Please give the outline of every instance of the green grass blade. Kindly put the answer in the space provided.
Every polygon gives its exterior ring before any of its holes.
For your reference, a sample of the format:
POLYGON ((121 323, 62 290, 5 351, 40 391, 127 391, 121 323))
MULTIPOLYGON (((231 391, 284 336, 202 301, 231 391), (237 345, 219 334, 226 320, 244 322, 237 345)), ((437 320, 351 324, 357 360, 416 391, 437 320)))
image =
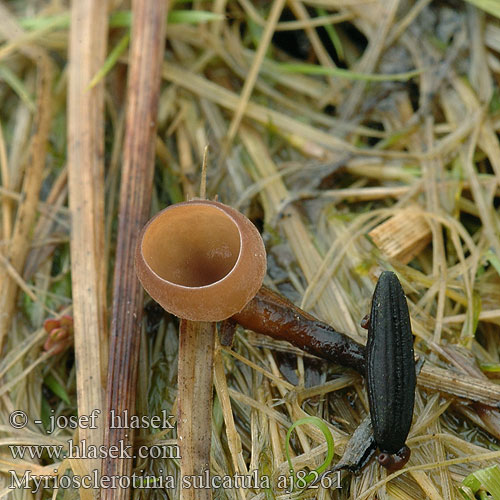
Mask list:
POLYGON ((90 83, 89 88, 92 88, 100 82, 114 66, 122 54, 124 53, 128 46, 130 38, 130 32, 127 32, 121 39, 113 49, 105 61, 103 65, 95 75, 90 83))
POLYGON ((132 15, 131 11, 119 11, 115 12, 110 16, 109 25, 112 28, 130 28, 132 21, 132 15))
MULTIPOLYGON (((339 60, 344 61, 344 53, 342 44, 340 39, 335 29, 332 24, 325 24, 324 27, 334 47, 339 60)), ((317 8, 316 10, 319 16, 325 17, 328 15, 327 11, 323 8, 317 8)))
POLYGON ((223 20, 225 16, 208 11, 194 10, 174 10, 168 13, 168 23, 179 24, 196 24, 203 23, 211 21, 223 20))
POLYGON ((285 452, 287 460, 289 464, 291 475, 293 479, 293 484, 296 484, 295 472, 292 463, 290 455, 290 437, 293 430, 298 426, 306 424, 314 425, 316 427, 323 433, 327 444, 327 455, 323 464, 303 478, 303 482, 307 485, 315 479, 328 468, 334 457, 334 443, 333 438, 327 426, 324 421, 317 417, 312 416, 300 419, 292 424, 292 426, 288 429, 286 437, 285 452))
POLYGON ((30 95, 26 88, 24 84, 8 67, 4 65, 0 65, 0 80, 2 80, 8 85, 12 88, 12 89, 26 105, 30 111, 36 112, 36 108, 34 100, 30 95))
POLYGON ((485 363, 480 365, 480 367, 483 372, 492 373, 500 373, 500 363, 485 363))
POLYGON ((500 499, 500 468, 497 464, 493 466, 478 470, 466 477, 462 483, 465 488, 460 491, 465 498, 469 498, 469 489, 475 495, 485 496, 486 492, 494 499, 500 499))
POLYGON ((474 473, 477 478, 479 479, 486 489, 492 496, 493 498, 500 499, 500 467, 497 465, 479 470, 474 473))
POLYGON ((62 29, 70 27, 70 15, 66 11, 66 13, 50 16, 44 16, 32 17, 24 18, 20 19, 19 23, 22 28, 27 31, 50 30, 62 29))
POLYGON ((51 428, 50 427, 50 422, 51 410, 50 406, 45 397, 42 397, 41 408, 41 417, 43 425, 46 430, 51 428))
POLYGON ((490 250, 488 250, 485 255, 485 256, 488 261, 494 268, 499 275, 500 275, 500 259, 490 250))
MULTIPOLYGON (((68 29, 70 26, 70 14, 66 13, 50 16, 29 17, 20 19, 19 23, 22 28, 27 31, 49 31, 61 29, 68 29)), ((195 24, 213 21, 223 20, 224 16, 220 14, 216 14, 210 11, 196 10, 174 10, 168 13, 167 19, 168 23, 178 24, 182 23, 189 24, 195 24)), ((112 13, 109 20, 109 26, 112 28, 130 28, 132 21, 132 16, 131 11, 126 10, 112 13)))
MULTIPOLYGON (((273 475, 272 459, 271 454, 269 448, 264 448, 259 455, 258 468, 260 477, 272 477, 273 475)), ((271 488, 265 488, 265 500, 275 500, 275 496, 271 488)))
MULTIPOLYGON (((176 24, 195 24, 204 23, 212 21, 223 20, 225 16, 208 11, 196 10, 174 10, 168 13, 167 23, 176 24)), ((131 11, 120 11, 112 14, 110 18, 110 27, 117 28, 130 28, 132 21, 132 16, 131 11)))
POLYGON ((415 70, 403 73, 385 74, 368 74, 355 72, 340 68, 332 68, 316 65, 300 63, 281 63, 276 66, 284 72, 305 74, 312 75, 318 75, 335 76, 352 80, 369 81, 373 82, 396 81, 407 81, 421 74, 423 70, 415 70))
POLYGON ((53 375, 49 374, 44 378, 44 384, 56 395, 67 404, 70 405, 70 399, 65 389, 58 382, 53 375))
POLYGON ((500 2, 497 0, 465 0, 468 2, 478 8, 500 19, 500 2))

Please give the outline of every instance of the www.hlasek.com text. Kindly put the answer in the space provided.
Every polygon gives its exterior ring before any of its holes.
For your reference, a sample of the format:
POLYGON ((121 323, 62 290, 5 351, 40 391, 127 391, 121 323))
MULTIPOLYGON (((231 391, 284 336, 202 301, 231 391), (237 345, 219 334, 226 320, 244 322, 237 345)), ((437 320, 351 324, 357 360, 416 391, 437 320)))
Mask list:
POLYGON ((134 454, 134 449, 132 445, 128 444, 123 440, 119 440, 116 445, 89 445, 85 439, 75 444, 71 438, 66 445, 9 445, 9 447, 12 457, 16 459, 42 459, 45 455, 54 460, 69 458, 70 459, 125 459, 142 458, 181 459, 180 450, 177 444, 142 445, 136 448, 134 454))

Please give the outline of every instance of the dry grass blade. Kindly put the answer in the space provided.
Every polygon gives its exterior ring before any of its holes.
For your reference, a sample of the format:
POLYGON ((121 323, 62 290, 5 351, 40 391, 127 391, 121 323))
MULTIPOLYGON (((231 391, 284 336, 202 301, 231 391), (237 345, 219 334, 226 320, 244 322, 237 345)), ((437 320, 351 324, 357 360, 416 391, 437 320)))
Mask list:
MULTIPOLYGON (((24 174, 23 187, 23 196, 19 204, 11 237, 5 255, 16 272, 21 274, 29 249, 30 235, 35 219, 45 165, 51 114, 51 91, 53 72, 51 62, 44 51, 37 48, 27 47, 24 52, 37 63, 37 111, 35 129, 30 150, 30 160, 24 174)), ((10 327, 14 311, 18 285, 11 275, 6 273, 0 273, 0 351, 3 347, 5 339, 10 327)), ((4 36, 8 39, 16 36, 20 30, 14 18, 4 6, 0 4, 0 15, 3 20, 1 28, 4 36)), ((3 229, 8 228, 9 222, 3 229)), ((8 210, 4 216, 8 216, 8 210)))
POLYGON ((272 8, 263 34, 253 63, 249 73, 246 78, 244 87, 243 87, 239 103, 230 125, 227 138, 229 147, 234 138, 242 118, 249 99, 251 95, 255 82, 258 76, 259 70, 268 47, 280 15, 286 0, 274 0, 272 8))
POLYGON ((442 391, 461 398, 465 398, 494 407, 500 406, 500 388, 498 384, 469 376, 465 376, 458 373, 436 367, 429 367, 425 366, 422 370, 418 378, 418 383, 428 389, 442 391))
MULTIPOLYGON (((8 165, 8 161, 6 152, 6 148, 2 126, 0 122, 0 170, 4 187, 8 188, 10 182, 9 177, 10 177, 8 165)), ((2 201, 2 210, 3 238, 8 239, 12 232, 12 211, 11 200, 5 197, 2 201)))
MULTIPOLYGON (((214 379, 216 391, 221 404, 228 437, 228 445, 230 448, 231 458, 234 469, 238 474, 247 474, 248 470, 243 455, 243 451, 240 437, 235 424, 229 394, 226 376, 225 377, 220 345, 217 345, 214 358, 214 379)), ((244 500, 248 497, 244 489, 239 489, 238 494, 241 499, 244 500)))
MULTIPOLYGON (((107 9, 105 3, 97 0, 86 2, 73 2, 71 14, 70 66, 68 96, 68 140, 69 196, 72 220, 71 243, 72 279, 75 331, 75 354, 78 360, 77 377, 79 414, 90 415, 93 409, 104 409, 104 393, 107 359, 106 263, 104 259, 104 163, 103 158, 104 136, 103 120, 104 104, 104 89, 102 84, 89 90, 89 84, 94 74, 105 61, 107 34, 107 9)), ((97 429, 81 429, 79 436, 81 441, 86 440, 87 445, 103 445, 103 425, 97 429)), ((81 466, 87 473, 95 469, 100 470, 99 459, 85 461, 81 466)))
MULTIPOLYGON (((138 235, 149 214, 154 166, 156 127, 162 53, 164 43, 167 2, 152 0, 135 0, 133 4, 133 17, 127 99, 127 111, 120 195, 117 245, 114 275, 110 354, 107 385, 107 399, 105 407, 121 415, 125 410, 132 416, 135 412, 137 370, 139 351, 143 292, 135 273, 134 258, 138 235)), ((124 457, 103 460, 103 475, 131 476, 132 461, 124 457)), ((109 422, 106 418, 105 444, 109 447, 122 443, 133 444, 133 430, 125 428, 109 428, 109 422)), ((128 498, 130 491, 125 488, 112 489, 104 488, 101 492, 102 499, 128 498)))

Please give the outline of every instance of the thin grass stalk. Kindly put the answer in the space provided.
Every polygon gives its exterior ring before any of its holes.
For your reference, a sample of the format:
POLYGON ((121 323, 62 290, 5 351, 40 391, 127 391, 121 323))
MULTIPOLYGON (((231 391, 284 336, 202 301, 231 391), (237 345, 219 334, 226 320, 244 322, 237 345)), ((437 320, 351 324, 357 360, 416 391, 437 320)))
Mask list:
MULTIPOLYGON (((3 131, 3 126, 0 120, 0 169, 3 187, 8 189, 10 185, 10 178, 7 154, 3 131)), ((7 240, 12 233, 12 212, 13 210, 12 201, 7 198, 3 198, 1 203, 2 209, 2 220, 3 228, 2 226, 3 239, 7 240)))
MULTIPOLYGON (((134 270, 134 255, 138 235, 149 214, 153 179, 158 98, 168 2, 155 0, 135 0, 132 9, 133 19, 127 97, 127 109, 120 196, 115 268, 114 274, 111 337, 106 406, 108 414, 111 409, 118 415, 127 409, 129 414, 134 414, 135 408, 137 374, 143 301, 143 292, 134 270)), ((102 460, 103 475, 131 476, 132 460, 124 458, 102 460)), ((133 429, 110 429, 108 419, 105 432, 105 445, 109 447, 123 442, 127 445, 133 444, 133 429)), ((131 493, 125 489, 101 489, 101 499, 126 499, 131 493)))
MULTIPOLYGON (((103 394, 107 353, 106 282, 106 264, 103 257, 104 227, 104 89, 102 84, 90 89, 88 84, 105 59, 107 35, 107 3, 97 0, 87 2, 73 2, 71 12, 71 22, 69 56, 70 63, 68 91, 68 133, 69 201, 72 223, 70 247, 71 251, 73 308, 75 329, 75 357, 77 361, 77 385, 78 411, 80 415, 90 415, 93 409, 103 410, 103 394)), ((80 442, 85 440, 87 445, 102 445, 102 425, 95 429, 79 429, 80 442)), ((84 460, 83 468, 88 472, 101 467, 98 459, 84 460)))
MULTIPOLYGON (((224 370, 221 346, 218 342, 214 358, 214 377, 215 386, 222 410, 226 428, 227 441, 231 456, 232 464, 237 474, 248 475, 248 470, 243 455, 241 439, 237 431, 230 401, 226 376, 224 370)), ((238 497, 242 500, 247 499, 247 491, 241 487, 238 491, 238 497)))
POLYGON ((270 43, 277 23, 285 3, 285 0, 274 0, 272 8, 263 33, 254 59, 248 75, 246 79, 236 111, 232 119, 227 136, 227 147, 230 146, 236 134, 256 81, 266 52, 270 43))
MULTIPOLYGON (((68 180, 68 169, 66 165, 53 185, 47 198, 48 210, 46 214, 42 214, 38 220, 34 229, 34 240, 38 242, 46 240, 49 236, 52 229, 59 226, 56 216, 58 211, 66 201, 68 194, 67 182, 68 180)), ((33 276, 46 255, 50 254, 54 251, 56 243, 49 245, 45 245, 32 249, 27 257, 24 269, 23 278, 27 281, 33 276)))

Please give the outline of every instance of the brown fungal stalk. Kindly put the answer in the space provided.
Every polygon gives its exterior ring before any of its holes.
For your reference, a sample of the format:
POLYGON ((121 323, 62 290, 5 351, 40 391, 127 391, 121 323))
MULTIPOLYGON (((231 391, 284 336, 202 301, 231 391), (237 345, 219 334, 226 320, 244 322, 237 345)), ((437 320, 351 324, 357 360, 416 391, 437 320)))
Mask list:
POLYGON ((320 321, 296 306, 290 301, 262 285, 260 290, 241 312, 234 315, 232 319, 244 327, 258 333, 264 334, 279 340, 285 340, 309 353, 341 365, 352 368, 364 375, 365 369, 365 348, 348 336, 335 330, 329 325, 320 321))

